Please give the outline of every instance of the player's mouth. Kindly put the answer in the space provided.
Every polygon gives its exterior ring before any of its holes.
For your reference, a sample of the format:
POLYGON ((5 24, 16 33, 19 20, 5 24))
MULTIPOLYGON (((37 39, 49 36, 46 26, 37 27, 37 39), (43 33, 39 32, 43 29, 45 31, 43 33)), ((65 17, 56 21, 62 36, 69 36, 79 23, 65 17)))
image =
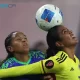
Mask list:
POLYGON ((73 36, 72 35, 72 39, 75 39, 77 37, 73 36))
POLYGON ((76 40, 78 39, 74 36, 72 36, 72 39, 76 40))
POLYGON ((71 36, 73 40, 74 39, 77 38, 73 35, 71 36))
POLYGON ((27 47, 28 49, 28 44, 25 43, 24 45, 23 43, 23 47, 27 47))

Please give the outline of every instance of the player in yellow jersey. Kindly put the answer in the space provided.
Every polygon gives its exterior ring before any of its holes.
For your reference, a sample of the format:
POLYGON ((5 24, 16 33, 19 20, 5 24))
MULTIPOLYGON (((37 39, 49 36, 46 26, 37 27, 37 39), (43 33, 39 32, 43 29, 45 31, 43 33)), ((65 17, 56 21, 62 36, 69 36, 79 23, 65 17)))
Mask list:
POLYGON ((61 25, 57 26, 56 26, 52 28, 48 31, 47 38, 47 43, 49 48, 47 52, 47 56, 50 57, 50 58, 40 61, 39 62, 24 66, 21 66, 8 69, 0 70, 0 75, 1 79, 2 77, 17 76, 18 76, 26 74, 26 75, 31 74, 39 74, 54 73, 55 77, 54 75, 54 80, 80 80, 80 63, 78 59, 75 55, 75 49, 76 45, 78 42, 76 38, 73 34, 72 31, 71 31, 65 27, 61 25))

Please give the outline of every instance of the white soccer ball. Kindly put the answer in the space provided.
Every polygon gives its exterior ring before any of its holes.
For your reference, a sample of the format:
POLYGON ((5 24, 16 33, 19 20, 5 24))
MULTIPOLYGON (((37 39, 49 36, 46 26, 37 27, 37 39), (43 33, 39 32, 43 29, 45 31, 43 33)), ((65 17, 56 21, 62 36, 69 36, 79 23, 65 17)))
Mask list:
POLYGON ((61 11, 58 7, 51 4, 47 4, 45 5, 44 5, 37 10, 36 15, 36 22, 39 28, 40 28, 45 31, 47 31, 51 28, 57 25, 61 25, 63 21, 63 15, 61 11))

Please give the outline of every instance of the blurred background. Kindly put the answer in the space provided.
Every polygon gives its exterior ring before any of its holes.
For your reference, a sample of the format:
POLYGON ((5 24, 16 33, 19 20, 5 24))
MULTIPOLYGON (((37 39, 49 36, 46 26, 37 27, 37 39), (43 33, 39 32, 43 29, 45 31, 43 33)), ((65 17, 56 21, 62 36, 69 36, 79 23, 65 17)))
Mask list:
MULTIPOLYGON (((5 39, 8 34, 13 31, 20 31, 24 32, 27 36, 30 46, 31 49, 35 49, 42 50, 44 52, 46 51, 47 47, 46 38, 47 32, 43 31, 37 27, 36 23, 35 22, 35 14, 38 8, 45 4, 49 4, 49 3, 53 4, 57 6, 62 10, 64 17, 64 25, 73 31, 76 36, 77 36, 79 40, 80 38, 80 32, 79 34, 80 30, 80 0, 0 0, 0 4, 13 4, 14 6, 12 7, 10 6, 6 8, 4 7, 5 8, 0 8, 0 60, 3 60, 7 55, 7 53, 5 49, 4 42, 5 39)), ((76 54, 80 60, 80 44, 78 44, 78 46, 76 48, 76 54)))

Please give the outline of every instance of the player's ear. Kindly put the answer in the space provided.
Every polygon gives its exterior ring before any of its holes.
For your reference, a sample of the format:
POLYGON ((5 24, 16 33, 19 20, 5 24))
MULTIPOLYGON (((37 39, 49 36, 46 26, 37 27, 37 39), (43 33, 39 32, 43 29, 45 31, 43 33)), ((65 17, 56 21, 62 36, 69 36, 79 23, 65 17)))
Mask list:
POLYGON ((56 44, 57 47, 63 47, 64 46, 61 42, 57 41, 56 44))
POLYGON ((11 52, 13 52, 13 47, 12 46, 8 46, 7 49, 11 52))

